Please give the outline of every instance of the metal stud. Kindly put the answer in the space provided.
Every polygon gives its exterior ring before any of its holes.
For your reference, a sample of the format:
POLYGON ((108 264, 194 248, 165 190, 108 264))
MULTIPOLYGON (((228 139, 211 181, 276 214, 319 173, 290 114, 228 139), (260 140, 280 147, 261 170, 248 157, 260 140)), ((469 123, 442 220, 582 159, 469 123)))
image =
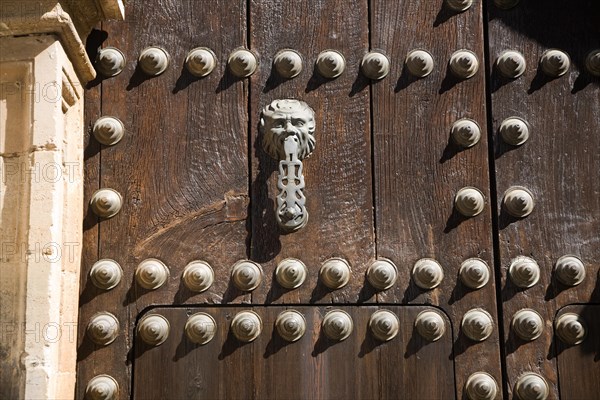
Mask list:
POLYGON ((503 204, 507 212, 512 216, 518 218, 523 218, 531 214, 534 208, 535 204, 532 193, 526 188, 518 186, 514 186, 509 188, 505 193, 503 199, 503 204))
POLYGON ((199 312, 190 316, 187 321, 184 328, 185 333, 189 340, 194 343, 202 345, 206 344, 212 340, 217 330, 217 324, 213 317, 206 313, 199 312))
POLYGON ((465 11, 468 9, 472 6, 473 0, 445 0, 446 5, 452 10, 460 12, 465 11))
POLYGON ((145 316, 139 321, 137 331, 141 340, 150 345, 155 346, 161 345, 168 338, 170 330, 170 325, 167 319, 161 315, 155 314, 151 314, 145 316))
POLYGON ((337 341, 342 341, 349 337, 353 329, 353 323, 350 315, 344 311, 338 309, 327 312, 322 322, 322 327, 325 334, 329 339, 337 341))
POLYGON ((106 47, 99 51, 95 62, 95 66, 97 70, 102 76, 107 77, 113 77, 121 73, 125 67, 126 63, 126 59, 122 51, 114 47, 106 47))
POLYGON ((368 281, 375 289, 382 290, 386 290, 393 286, 397 279, 397 267, 389 260, 385 259, 381 259, 373 262, 368 268, 366 273, 368 281))
POLYGON ((436 341, 443 337, 446 327, 444 318, 437 312, 428 310, 429 311, 423 311, 418 314, 415 323, 416 330, 421 337, 430 342, 436 341))
POLYGON ((262 333, 262 321, 259 315, 252 311, 243 311, 236 314, 231 323, 230 329, 234 336, 241 342, 252 342, 262 333))
POLYGON ((119 386, 116 380, 112 377, 108 375, 102 374, 103 375, 98 375, 91 379, 88 383, 85 390, 85 400, 115 400, 118 398, 119 386))
POLYGON ((551 49, 544 52, 541 57, 540 61, 540 65, 543 72, 548 76, 552 78, 557 78, 564 75, 569 70, 570 66, 570 59, 568 55, 564 52, 556 49, 551 49))
POLYGON ((139 65, 143 72, 151 76, 157 76, 163 73, 168 67, 170 63, 170 57, 168 53, 163 49, 159 47, 148 47, 141 51, 138 61, 139 65))
POLYGON ((243 78, 251 76, 256 70, 258 65, 258 61, 256 56, 248 50, 244 49, 238 49, 232 52, 228 60, 228 65, 229 69, 233 75, 239 78, 243 78))
POLYGON ((504 141, 509 144, 514 146, 518 146, 524 144, 528 139, 530 135, 530 131, 528 123, 524 120, 518 117, 510 117, 501 122, 499 130, 500 134, 504 141))
POLYGON ((434 61, 432 55, 428 52, 424 50, 412 50, 407 56, 405 63, 408 70, 411 74, 417 77, 422 78, 426 77, 433 71, 434 67, 434 61))
POLYGON ((519 0, 494 0, 494 3, 498 8, 506 10, 515 7, 521 1, 519 0))
POLYGON ((379 52, 375 51, 371 51, 364 56, 361 62, 361 69, 364 75, 368 78, 372 80, 380 80, 386 77, 390 70, 390 63, 388 58, 383 54, 379 52))
POLYGON ((98 119, 94 124, 92 132, 97 141, 104 145, 111 146, 116 144, 123 138, 125 131, 124 125, 118 118, 106 116, 98 119))
POLYGON ((276 319, 275 324, 278 334, 285 340, 289 342, 294 342, 300 339, 304 335, 306 328, 306 322, 304 316, 300 313, 294 310, 287 310, 280 313, 276 319))
POLYGON ((116 261, 109 259, 101 259, 94 264, 90 270, 89 277, 94 286, 100 289, 109 290, 117 286, 121 281, 123 274, 122 268, 116 261))
POLYGON ((231 278, 233 283, 239 290, 248 292, 254 290, 261 284, 263 273, 261 266, 254 262, 247 260, 240 260, 232 267, 231 278))
POLYGON ((570 255, 565 255, 558 259, 555 265, 554 272, 557 279, 562 283, 568 286, 575 286, 580 284, 586 278, 586 271, 582 261, 578 257, 570 255))
POLYGON ((277 71, 279 75, 285 78, 290 79, 299 75, 303 68, 302 63, 302 58, 298 52, 294 50, 289 49, 285 49, 280 51, 276 54, 273 62, 274 66, 277 71))
POLYGON ((573 313, 564 313, 555 321, 555 328, 557 336, 565 343, 568 345, 576 345, 582 343, 585 339, 587 335, 587 325, 584 319, 580 315, 573 313))
POLYGON ((277 282, 283 287, 287 289, 293 289, 297 288, 303 284, 306 278, 308 272, 306 266, 300 260, 289 258, 281 261, 278 265, 275 272, 277 282))
POLYGON ((119 322, 115 315, 107 312, 101 312, 92 316, 87 326, 86 331, 88 337, 95 343, 99 345, 105 346, 113 342, 117 337, 119 333, 119 322))
POLYGON ((374 337, 380 341, 389 341, 396 337, 399 331, 399 319, 394 313, 387 310, 378 310, 372 314, 369 320, 369 328, 374 337))
POLYGON ((451 71, 457 78, 462 79, 467 79, 473 77, 477 72, 479 68, 479 63, 476 54, 469 50, 464 49, 456 51, 452 54, 449 62, 449 66, 451 71))
POLYGON ((463 148, 468 148, 473 146, 479 142, 481 137, 481 130, 479 126, 475 121, 470 119, 465 118, 456 121, 452 126, 451 131, 451 136, 454 141, 458 145, 463 148))
POLYGON ((498 385, 494 378, 490 374, 483 372, 476 372, 469 376, 465 385, 465 390, 468 400, 495 400, 498 392, 498 385))
POLYGON ((595 76, 600 77, 600 49, 595 49, 590 52, 587 56, 585 62, 585 67, 589 73, 595 76))
POLYGON ((542 334, 544 327, 543 320, 539 313, 531 309, 522 309, 515 313, 511 322, 511 326, 514 333, 520 338, 526 341, 532 341, 538 338, 542 334))
POLYGON ((488 283, 490 276, 489 267, 484 261, 478 258, 469 258, 462 263, 459 272, 459 277, 464 285, 472 289, 479 289, 483 287, 488 283))
POLYGON ((214 283, 214 272, 210 265, 203 261, 191 261, 185 268, 182 275, 182 279, 186 287, 193 292, 202 292, 208 289, 214 283))
POLYGON ((520 256, 513 259, 509 268, 509 276, 512 282, 517 286, 521 288, 529 288, 535 285, 539 281, 540 275, 540 269, 536 261, 528 257, 520 256))
POLYGON ((350 266, 346 260, 339 258, 331 258, 323 263, 320 269, 319 274, 321 280, 324 285, 331 289, 339 289, 345 286, 349 281, 351 273, 350 266))
POLYGON ((122 197, 116 190, 108 188, 104 188, 96 191, 91 195, 90 206, 91 210, 99 217, 108 219, 116 215, 121 210, 122 204, 122 197))
POLYGON ((543 377, 535 373, 528 372, 522 375, 518 380, 515 386, 515 391, 516 397, 520 400, 546 400, 549 395, 549 386, 543 377))
POLYGON ((417 261, 414 266, 412 272, 412 276, 415 283, 420 288, 428 290, 437 287, 442 282, 444 275, 442 267, 436 260, 428 258, 424 258, 417 261))
POLYGON ((135 278, 138 285, 147 290, 154 290, 159 288, 166 283, 169 277, 169 270, 163 262, 157 259, 151 258, 144 260, 136 267, 135 274, 135 278))
POLYGON ((333 50, 325 50, 318 55, 316 62, 316 66, 317 70, 322 76, 326 78, 331 79, 335 78, 341 75, 344 71, 346 67, 346 62, 344 56, 340 52, 333 50))
POLYGON ((480 308, 476 308, 468 311, 463 317, 461 324, 461 329, 465 336, 474 341, 480 342, 485 340, 493 333, 493 321, 491 315, 486 311, 480 308))
POLYGON ((522 54, 513 50, 509 50, 504 52, 497 58, 496 62, 496 66, 501 75, 507 78, 515 79, 521 76, 525 72, 526 66, 526 62, 522 54))
POLYGON ((479 215, 484 210, 485 204, 483 193, 478 189, 474 187, 464 187, 459 190, 455 196, 454 203, 456 210, 465 217, 473 217, 479 215))
POLYGON ((216 66, 216 57, 214 53, 211 49, 204 47, 198 47, 191 50, 188 54, 186 58, 185 63, 187 70, 193 75, 199 77, 204 77, 208 75, 213 71, 216 66))

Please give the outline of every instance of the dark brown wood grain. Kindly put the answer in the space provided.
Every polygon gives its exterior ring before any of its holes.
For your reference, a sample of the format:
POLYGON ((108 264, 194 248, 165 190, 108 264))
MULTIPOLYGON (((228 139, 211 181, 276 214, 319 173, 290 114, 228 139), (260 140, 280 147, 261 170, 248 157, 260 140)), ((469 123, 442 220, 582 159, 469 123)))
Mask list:
MULTIPOLYGON (((521 220, 512 219, 499 207, 499 252, 502 276, 501 289, 504 310, 505 342, 508 388, 512 390, 520 373, 531 371, 541 374, 551 384, 551 398, 559 398, 555 348, 551 329, 546 329, 540 338, 530 343, 519 341, 510 332, 510 320, 519 309, 530 307, 540 313, 548 325, 553 322, 557 311, 563 306, 574 303, 598 302, 598 275, 600 255, 600 154, 600 89, 599 80, 586 73, 583 67, 586 54, 592 49, 600 47, 600 6, 594 1, 583 1, 574 9, 565 4, 556 4, 551 7, 544 1, 528 1, 509 11, 490 8, 490 67, 501 52, 511 49, 523 53, 527 63, 526 73, 514 81, 504 80, 493 70, 491 81, 495 162, 498 203, 509 187, 516 185, 528 188, 533 194, 536 204, 533 214, 521 220), (508 280, 507 271, 512 258, 523 255, 533 257, 541 268, 540 283, 527 290, 519 290, 508 280), (552 273, 556 260, 567 253, 580 257, 586 267, 587 275, 585 281, 575 288, 568 288, 557 282, 552 273), (547 79, 538 69, 538 63, 543 51, 553 47, 564 51, 571 57, 572 67, 566 75, 554 80, 547 79), (529 141, 517 148, 506 145, 497 133, 502 120, 513 115, 522 118, 532 127, 529 141)), ((583 394, 578 398, 597 398, 597 391, 585 392, 588 383, 579 379, 580 391, 572 393, 562 387, 564 377, 560 376, 561 397, 572 398, 577 393, 583 394)), ((576 370, 586 369, 582 364, 576 370)))

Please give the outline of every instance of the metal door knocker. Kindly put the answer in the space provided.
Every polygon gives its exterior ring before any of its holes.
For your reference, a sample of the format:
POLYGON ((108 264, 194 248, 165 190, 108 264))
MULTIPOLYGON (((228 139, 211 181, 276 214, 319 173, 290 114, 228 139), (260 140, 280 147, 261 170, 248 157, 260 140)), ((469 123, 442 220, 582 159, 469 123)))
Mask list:
POLYGON ((261 125, 263 148, 272 158, 279 160, 279 169, 276 219, 281 229, 286 232, 294 232, 306 225, 308 218, 308 213, 305 206, 303 167, 302 160, 310 155, 315 147, 315 139, 314 135, 315 127, 314 111, 304 102, 291 99, 275 100, 262 110, 261 125))

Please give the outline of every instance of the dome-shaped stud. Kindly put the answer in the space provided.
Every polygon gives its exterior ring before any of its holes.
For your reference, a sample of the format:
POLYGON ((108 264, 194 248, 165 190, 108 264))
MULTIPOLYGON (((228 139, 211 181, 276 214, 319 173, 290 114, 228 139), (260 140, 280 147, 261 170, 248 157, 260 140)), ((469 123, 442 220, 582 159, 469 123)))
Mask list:
POLYGON ((147 290, 154 290, 159 288, 165 284, 169 277, 169 269, 162 261, 152 258, 144 260, 136 267, 135 274, 135 279, 138 285, 147 290))
POLYGON ((306 266, 300 260, 289 258, 281 261, 278 265, 275 272, 277 282, 283 287, 287 289, 293 289, 297 288, 303 284, 306 278, 308 272, 306 266))
POLYGON ((239 78, 243 78, 251 76, 256 70, 258 66, 258 62, 257 58, 253 53, 248 50, 244 49, 238 49, 232 52, 228 60, 228 66, 231 73, 235 76, 239 78))
POLYGON ((472 6, 473 0, 445 0, 445 4, 452 10, 460 12, 465 11, 468 9, 472 6))
POLYGON ((254 290, 262 283, 263 273, 261 266, 254 262, 247 260, 240 260, 232 267, 231 278, 233 283, 239 290, 248 292, 254 290))
POLYGON ((109 290, 117 286, 121 281, 123 274, 122 268, 116 261, 109 259, 101 259, 94 264, 90 270, 89 276, 93 285, 102 290, 109 290))
POLYGON ((462 283, 470 289, 479 289, 485 286, 488 282, 490 277, 490 273, 488 265, 482 260, 478 258, 469 258, 462 263, 459 270, 459 276, 462 283))
POLYGON ((525 143, 529 139, 530 133, 530 129, 528 123, 524 120, 520 118, 516 117, 510 117, 501 122, 499 130, 500 134, 503 140, 507 143, 514 146, 519 146, 525 143))
POLYGON ((591 74, 595 76, 600 77, 600 49, 595 49, 590 52, 587 56, 585 62, 585 66, 587 71, 591 74))
POLYGON ((417 316, 415 323, 416 330, 421 337, 430 342, 438 341, 444 335, 446 328, 445 320, 437 311, 422 311, 417 316))
POLYGON ((85 390, 85 400, 117 400, 118 398, 119 386, 116 380, 112 376, 101 374, 103 375, 98 375, 91 379, 88 383, 85 390))
POLYGON ((390 63, 388 58, 383 54, 379 52, 373 51, 366 54, 363 58, 361 62, 361 70, 364 75, 368 78, 372 80, 380 80, 386 77, 390 70, 390 63))
POLYGON ((122 204, 122 197, 116 190, 108 188, 104 188, 96 191, 92 194, 90 202, 90 207, 93 213, 102 218, 108 219, 116 215, 121 210, 122 204))
POLYGON ((197 292, 202 292, 207 290, 214 283, 214 272, 211 266, 207 263, 203 261, 192 261, 185 267, 182 275, 182 279, 185 285, 190 291, 197 292))
POLYGON ((94 124, 92 132, 98 142, 104 145, 111 146, 116 144, 123 138, 125 131, 124 124, 118 118, 106 116, 98 119, 94 124))
POLYGON ((213 71, 216 66, 216 57, 213 51, 208 48, 204 47, 198 47, 191 50, 188 54, 186 58, 185 63, 187 70, 193 75, 199 77, 204 77, 208 75, 213 71))
POLYGON ((585 321, 581 316, 574 313, 564 313, 555 321, 555 328, 557 336, 565 343, 568 345, 576 345, 582 343, 585 339, 587 335, 587 325, 585 321))
POLYGON ((452 126, 451 131, 451 136, 454 142, 463 148, 468 148, 473 146, 479 142, 481 138, 481 130, 478 124, 474 121, 470 119, 464 119, 457 120, 452 126))
POLYGON ((107 47, 102 49, 98 52, 95 64, 96 69, 102 76, 107 77, 113 77, 121 73, 125 67, 126 63, 126 59, 122 51, 116 48, 112 47, 107 47))
POLYGON ((139 66, 144 73, 150 76, 157 76, 163 73, 168 67, 170 63, 170 57, 168 53, 163 49, 159 47, 148 47, 141 51, 138 61, 139 66))
POLYGON ((503 204, 507 212, 512 216, 518 218, 523 218, 531 214, 534 208, 535 204, 532 193, 527 189, 523 187, 519 187, 515 186, 508 189, 505 193, 503 199, 503 204))
POLYGON ((497 58, 496 63, 496 67, 501 75, 507 78, 515 79, 521 76, 525 72, 526 68, 526 62, 522 54, 516 51, 509 50, 504 52, 497 58))
POLYGON ((241 342, 252 342, 262 333, 262 321, 259 315, 252 311, 243 311, 236 314, 232 320, 230 328, 233 335, 241 342))
POLYGON ((444 275, 441 265, 435 260, 427 258, 424 258, 417 261, 414 266, 412 272, 412 276, 414 281, 417 286, 423 289, 432 289, 438 286, 442 282, 444 275))
POLYGON ((539 281, 540 275, 540 269, 536 261, 528 257, 520 256, 512 260, 509 270, 509 276, 512 282, 517 286, 521 288, 529 288, 535 285, 539 281))
POLYGON ((465 392, 469 400, 495 400, 498 392, 498 385, 494 378, 490 374, 483 372, 477 372, 471 375, 470 375, 465 384, 465 392))
POLYGON ((544 52, 541 57, 540 61, 540 65, 543 73, 552 78, 557 78, 567 73, 570 67, 570 58, 566 53, 555 49, 551 49, 544 52))
POLYGON ((322 328, 325 334, 329 339, 337 341, 342 341, 349 337, 353 330, 353 323, 349 314, 344 311, 336 309, 327 312, 322 322, 322 328))
POLYGON ((137 330, 138 335, 142 341, 149 345, 157 346, 163 343, 168 338, 170 330, 170 325, 167 319, 161 315, 155 314, 145 315, 139 322, 137 330))
POLYGON ((461 324, 461 329, 465 336, 474 341, 480 342, 485 340, 493 333, 493 321, 491 316, 487 311, 477 308, 468 311, 463 317, 461 324))
POLYGON ((185 325, 184 330, 187 337, 191 342, 202 345, 206 344, 214 338, 217 330, 217 324, 213 317, 206 313, 198 312, 189 317, 185 325))
POLYGON ((549 386, 543 377, 534 373, 527 373, 519 377, 514 390, 516 397, 520 400, 546 400, 549 395, 549 386))
POLYGON ((306 322, 304 316, 299 312, 292 310, 288 310, 280 313, 276 319, 275 324, 278 334, 285 340, 289 342, 294 342, 300 339, 304 335, 306 328, 306 322))
POLYGON ((507 10, 517 6, 520 1, 521 0, 494 0, 494 2, 495 6, 501 9, 507 10))
POLYGON ((514 333, 523 340, 528 341, 532 341, 538 338, 542 334, 544 327, 543 319, 537 312, 531 309, 522 309, 515 313, 511 322, 511 326, 514 333))
POLYGON ((87 326, 86 331, 87 336, 95 343, 99 345, 105 346, 113 342, 117 337, 119 333, 119 321, 113 314, 106 312, 102 312, 94 315, 90 320, 87 326))
POLYGON ((412 50, 407 56, 405 62, 406 66, 411 74, 416 77, 423 78, 429 75, 433 71, 434 67, 434 61, 432 55, 428 52, 424 50, 412 50))
POLYGON ((279 75, 287 79, 293 78, 299 75, 303 67, 302 58, 298 52, 294 50, 289 49, 285 49, 278 52, 275 56, 273 63, 274 66, 279 75))
POLYGON ((479 189, 472 187, 464 187, 459 190, 455 196, 454 203, 456 210, 465 217, 473 217, 479 215, 484 210, 485 204, 483 193, 479 189))
POLYGON ((575 286, 580 284, 586 278, 586 270, 581 260, 577 257, 569 255, 566 255, 559 258, 555 264, 554 273, 556 277, 559 281, 567 286, 575 286))
POLYGON ((319 74, 328 79, 333 79, 341 75, 344 71, 346 67, 346 62, 344 56, 340 52, 333 50, 325 50, 318 55, 316 62, 316 67, 319 74))
POLYGON ((449 62, 449 66, 451 71, 457 78, 462 79, 467 79, 473 77, 477 72, 479 68, 479 62, 475 53, 471 51, 463 49, 455 52, 452 55, 449 62))
POLYGON ((320 269, 319 275, 322 283, 327 287, 331 289, 339 289, 345 286, 349 281, 351 273, 350 266, 346 260, 339 258, 333 258, 324 262, 320 269))
POLYGON ((390 261, 385 259, 381 259, 373 262, 368 268, 366 274, 369 282, 376 290, 387 290, 393 286, 397 279, 397 267, 390 261))
POLYGON ((371 332, 376 339, 383 342, 392 340, 399 333, 399 319, 393 312, 386 310, 378 310, 372 314, 369 320, 369 327, 371 332))

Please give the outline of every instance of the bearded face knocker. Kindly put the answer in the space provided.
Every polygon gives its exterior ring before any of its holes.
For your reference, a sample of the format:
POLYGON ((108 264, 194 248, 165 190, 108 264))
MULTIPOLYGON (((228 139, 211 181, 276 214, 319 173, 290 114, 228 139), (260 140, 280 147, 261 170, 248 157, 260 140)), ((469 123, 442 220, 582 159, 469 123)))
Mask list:
POLYGON ((279 160, 278 190, 276 216, 280 228, 285 232, 294 232, 306 225, 308 218, 308 213, 305 206, 303 167, 302 160, 310 155, 315 147, 314 133, 315 129, 314 111, 304 102, 290 99, 274 101, 263 109, 261 119, 261 128, 264 150, 272 157, 279 160))

